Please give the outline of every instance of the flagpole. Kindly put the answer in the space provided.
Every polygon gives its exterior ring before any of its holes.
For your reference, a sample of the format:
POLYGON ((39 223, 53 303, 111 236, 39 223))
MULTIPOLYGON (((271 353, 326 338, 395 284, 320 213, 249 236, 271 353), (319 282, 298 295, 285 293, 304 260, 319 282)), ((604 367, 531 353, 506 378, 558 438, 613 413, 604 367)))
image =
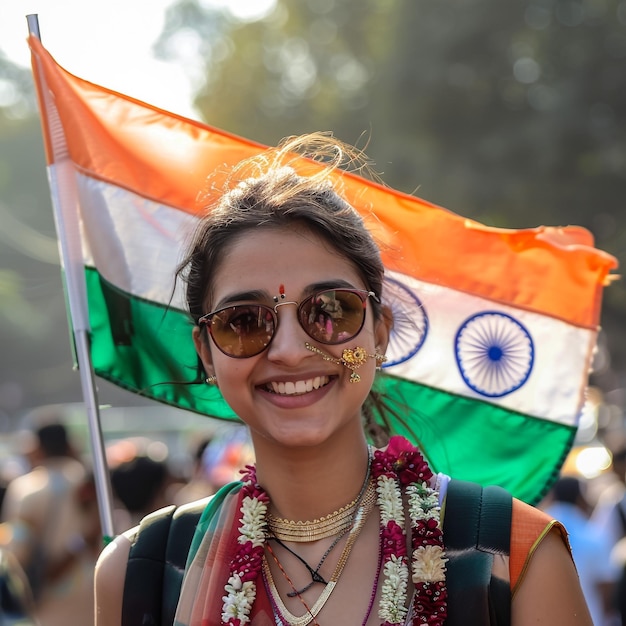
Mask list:
MULTIPOLYGON (((50 132, 59 180, 57 184, 50 178, 52 202, 59 244, 60 255, 65 274, 65 285, 75 350, 83 397, 87 415, 94 476, 102 532, 105 544, 110 542, 114 536, 111 480, 107 464, 94 376, 89 347, 89 323, 86 311, 86 296, 82 263, 80 256, 80 237, 77 212, 78 196, 74 171, 69 158, 64 132, 50 132)), ((56 120, 49 117, 50 111, 57 113, 45 89, 45 77, 39 72, 41 116, 47 116, 49 125, 53 125, 56 120)), ((30 14, 26 16, 30 34, 41 40, 37 14, 30 14)))

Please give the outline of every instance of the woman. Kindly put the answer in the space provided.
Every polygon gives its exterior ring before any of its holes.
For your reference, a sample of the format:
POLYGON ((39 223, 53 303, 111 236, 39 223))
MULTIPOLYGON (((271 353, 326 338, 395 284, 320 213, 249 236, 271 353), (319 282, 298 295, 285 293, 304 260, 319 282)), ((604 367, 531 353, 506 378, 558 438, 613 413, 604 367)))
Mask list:
MULTIPOLYGON (((193 338, 208 384, 217 384, 227 402, 250 429, 257 465, 209 506, 195 536, 176 616, 176 624, 333 625, 449 624, 466 617, 465 623, 487 624, 498 611, 486 600, 483 614, 467 615, 472 573, 449 574, 457 551, 446 544, 446 527, 466 523, 460 516, 445 521, 448 490, 457 482, 432 473, 418 451, 403 439, 393 438, 388 447, 376 450, 367 443, 382 434, 372 408, 383 406, 371 390, 377 370, 381 365, 394 323, 384 302, 383 267, 377 246, 358 215, 330 183, 337 167, 356 154, 325 134, 294 139, 234 169, 221 200, 207 212, 180 271, 187 284, 187 300, 194 323, 193 338), (289 166, 298 153, 319 162, 302 176, 289 166)), ((489 563, 490 587, 503 587, 505 612, 514 626, 591 624, 562 529, 542 513, 516 500, 512 505, 511 558, 498 554, 489 563)), ((101 556, 96 575, 97 625, 120 625, 124 577, 133 532, 117 539, 101 556)))

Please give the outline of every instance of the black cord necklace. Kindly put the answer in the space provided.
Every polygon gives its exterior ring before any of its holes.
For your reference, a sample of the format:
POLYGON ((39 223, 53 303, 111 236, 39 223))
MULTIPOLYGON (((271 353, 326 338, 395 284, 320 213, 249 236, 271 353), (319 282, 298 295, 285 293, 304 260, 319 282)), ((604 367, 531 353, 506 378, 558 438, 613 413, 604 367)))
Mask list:
POLYGON ((312 587, 314 583, 329 584, 320 574, 319 570, 329 555, 339 542, 342 537, 352 528, 350 527, 338 534, 323 555, 316 568, 312 568, 305 559, 299 555, 282 541, 273 535, 269 535, 268 539, 272 540, 282 547, 299 560, 306 568, 310 574, 312 581, 300 590, 295 590, 287 594, 288 597, 295 597, 305 592, 312 587))

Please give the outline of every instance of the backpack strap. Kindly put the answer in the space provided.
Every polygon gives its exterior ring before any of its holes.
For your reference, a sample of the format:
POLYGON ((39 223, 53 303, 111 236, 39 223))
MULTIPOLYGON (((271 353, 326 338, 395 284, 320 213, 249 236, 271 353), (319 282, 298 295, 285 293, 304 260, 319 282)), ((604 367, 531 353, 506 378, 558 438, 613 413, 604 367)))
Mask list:
POLYGON ((236 481, 225 485, 214 495, 179 507, 171 505, 148 515, 139 524, 130 549, 124 585, 121 626, 173 626, 186 566, 194 556, 208 527, 228 494, 241 488, 242 482, 236 481))
POLYGON ((510 582, 493 576, 493 568, 495 555, 509 556, 510 550, 510 540, 512 513, 512 497, 508 492, 497 486, 482 487, 478 484, 452 479, 448 485, 445 503, 443 528, 446 553, 448 559, 446 579, 449 599, 446 626, 506 626, 510 624, 511 599, 510 582))
POLYGON ((172 505, 159 510, 145 517, 140 523, 130 550, 124 585, 121 626, 160 626, 173 623, 188 552, 199 519, 209 499, 206 498, 178 508, 172 505))

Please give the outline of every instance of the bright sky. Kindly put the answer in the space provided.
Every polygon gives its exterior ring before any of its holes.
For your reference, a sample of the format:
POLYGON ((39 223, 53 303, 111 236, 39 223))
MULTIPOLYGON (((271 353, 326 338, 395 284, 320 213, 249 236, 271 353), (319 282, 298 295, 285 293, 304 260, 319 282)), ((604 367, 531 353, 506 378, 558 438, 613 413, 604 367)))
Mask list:
MULTIPOLYGON (((191 104, 192 96, 191 82, 187 74, 177 65, 157 60, 152 53, 152 46, 163 28, 165 9, 175 0, 0 0, 0 50, 13 61, 25 67, 30 67, 30 55, 26 40, 28 33, 26 15, 37 13, 42 43, 61 66, 77 76, 181 115, 197 119, 191 104)), ((249 17, 260 9, 267 10, 274 0, 202 0, 206 4, 224 4, 239 17, 249 17)))

